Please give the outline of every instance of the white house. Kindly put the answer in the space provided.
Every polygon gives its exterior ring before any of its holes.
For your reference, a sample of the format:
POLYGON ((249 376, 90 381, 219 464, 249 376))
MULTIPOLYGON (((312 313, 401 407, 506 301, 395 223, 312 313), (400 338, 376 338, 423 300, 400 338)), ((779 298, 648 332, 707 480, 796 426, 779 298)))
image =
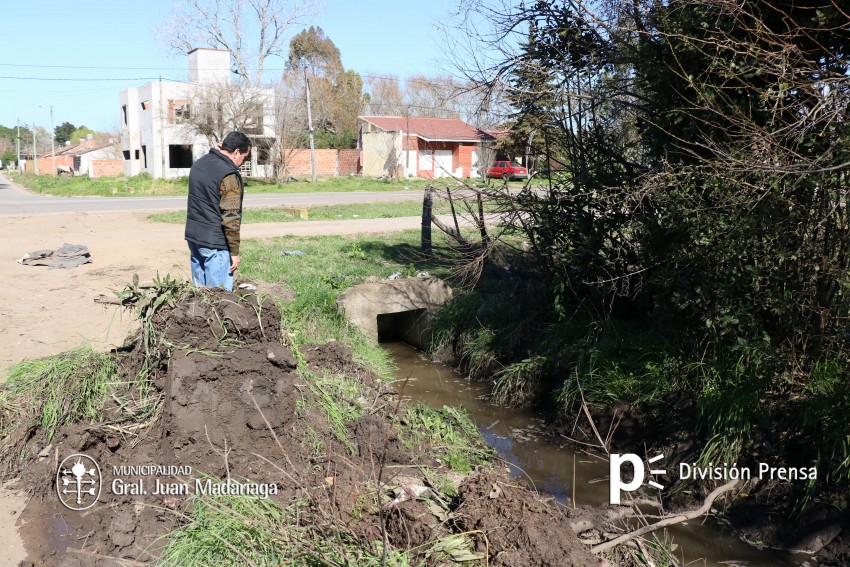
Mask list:
POLYGON ((199 48, 189 52, 189 82, 165 81, 154 81, 138 87, 128 88, 120 93, 121 117, 121 147, 124 163, 124 175, 131 176, 146 172, 155 178, 174 178, 188 175, 193 162, 208 152, 213 142, 198 126, 201 108, 208 109, 213 106, 218 117, 212 116, 206 121, 215 123, 210 128, 229 123, 228 112, 243 112, 246 106, 233 99, 229 105, 221 99, 236 91, 243 100, 247 98, 255 108, 250 125, 242 128, 254 143, 251 161, 246 161, 242 168, 243 175, 262 177, 273 176, 272 149, 275 144, 274 123, 274 90, 262 88, 237 88, 230 84, 230 53, 225 50, 199 48))
POLYGON ((456 118, 440 118, 409 116, 359 116, 358 121, 358 147, 361 151, 362 174, 370 176, 394 175, 430 178, 448 177, 467 178, 479 176, 479 170, 489 164, 480 163, 485 156, 486 145, 496 139, 492 135, 456 118))

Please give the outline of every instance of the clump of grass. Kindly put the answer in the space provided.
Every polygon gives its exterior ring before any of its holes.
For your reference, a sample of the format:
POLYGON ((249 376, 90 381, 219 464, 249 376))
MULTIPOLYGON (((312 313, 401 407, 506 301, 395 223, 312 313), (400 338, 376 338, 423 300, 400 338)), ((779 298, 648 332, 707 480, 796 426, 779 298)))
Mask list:
POLYGON ((420 403, 407 409, 403 421, 404 429, 399 433, 408 448, 428 443, 434 454, 442 460, 452 469, 462 473, 471 472, 474 466, 484 465, 492 459, 494 454, 492 449, 486 446, 469 416, 462 409, 447 405, 438 410, 420 403))
POLYGON ((698 427, 706 442, 699 458, 699 464, 704 465, 711 463, 736 462, 754 441, 753 433, 756 426, 763 422, 765 417, 763 405, 758 402, 763 388, 761 377, 763 372, 759 359, 740 357, 733 359, 719 358, 709 367, 699 364, 700 384, 696 399, 698 414, 698 427))
POLYGON ((302 370, 301 374, 305 379, 318 404, 327 416, 328 423, 336 438, 347 447, 352 456, 356 454, 356 448, 350 439, 349 431, 346 423, 363 417, 364 411, 361 400, 365 401, 360 384, 344 375, 330 375, 324 374, 320 376, 307 370, 302 370))
POLYGON ((187 515, 188 522, 170 533, 167 546, 161 554, 157 564, 163 566, 187 567, 215 565, 224 567, 249 565, 264 566, 282 565, 286 557, 295 555, 291 542, 286 536, 297 519, 298 505, 285 509, 273 500, 254 497, 224 495, 220 496, 197 496, 191 499, 191 509, 187 515))
MULTIPOLYGON (((52 356, 18 363, 6 371, 7 378, 0 388, 0 436, 7 437, 19 430, 29 431, 26 442, 43 444, 51 441, 60 426, 81 421, 98 422, 102 420, 107 395, 120 381, 116 364, 110 355, 95 352, 89 347, 83 347, 52 356)), ((19 455, 3 454, 7 468, 18 464, 19 455)), ((23 451, 25 447, 17 446, 14 450, 23 451)))
POLYGON ((535 355, 529 358, 511 364, 498 371, 493 378, 492 396, 494 403, 501 404, 522 403, 530 398, 537 390, 547 368, 548 356, 535 355))
POLYGON ((365 545, 339 526, 331 519, 312 512, 308 518, 302 518, 303 512, 310 506, 307 499, 298 499, 285 508, 274 500, 241 496, 196 496, 185 503, 186 513, 177 513, 184 522, 165 536, 167 543, 156 563, 162 567, 204 567, 213 565, 225 567, 250 565, 258 567, 277 567, 283 565, 294 567, 313 567, 333 565, 355 565, 359 567, 378 567, 383 566, 408 567, 414 564, 407 551, 387 547, 385 559, 380 542, 365 545))
POLYGON ((121 305, 135 314, 140 323, 142 334, 142 345, 144 349, 145 360, 141 371, 144 377, 149 377, 162 358, 168 354, 167 349, 165 353, 161 352, 162 339, 155 324, 154 317, 164 308, 173 307, 189 293, 194 289, 188 281, 172 277, 169 273, 162 277, 157 276, 150 285, 142 285, 136 273, 131 283, 127 284, 124 289, 114 292, 121 305))

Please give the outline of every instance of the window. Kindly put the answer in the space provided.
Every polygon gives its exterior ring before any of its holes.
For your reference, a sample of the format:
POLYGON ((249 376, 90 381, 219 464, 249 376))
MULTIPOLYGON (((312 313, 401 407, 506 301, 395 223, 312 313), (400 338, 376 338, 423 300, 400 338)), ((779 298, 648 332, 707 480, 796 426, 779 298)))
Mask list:
POLYGON ((263 131, 263 120, 264 110, 262 102, 250 101, 245 104, 244 111, 244 122, 242 126, 242 131, 246 134, 262 135, 263 131))
POLYGON ((147 165, 146 146, 144 145, 141 146, 142 156, 142 167, 143 169, 147 169, 147 165))
POLYGON ((127 107, 127 105, 122 105, 122 112, 123 124, 126 125, 128 124, 127 107))
POLYGON ((136 149, 134 155, 134 159, 138 160, 139 159, 139 155, 140 153, 138 149, 136 149))
POLYGON ((253 148, 257 155, 257 165, 269 165, 272 163, 273 149, 275 142, 275 138, 258 138, 254 140, 255 147, 253 148))
POLYGON ((150 101, 143 101, 141 104, 141 106, 142 110, 146 110, 150 108, 151 104, 150 101))
POLYGON ((188 100, 168 100, 168 118, 169 124, 184 123, 188 121, 190 117, 190 108, 188 100))
POLYGON ((125 160, 130 160, 130 150, 123 150, 122 152, 124 161, 125 160))
POLYGON ((191 145, 169 145, 169 166, 172 168, 190 168, 193 162, 192 147, 191 145))

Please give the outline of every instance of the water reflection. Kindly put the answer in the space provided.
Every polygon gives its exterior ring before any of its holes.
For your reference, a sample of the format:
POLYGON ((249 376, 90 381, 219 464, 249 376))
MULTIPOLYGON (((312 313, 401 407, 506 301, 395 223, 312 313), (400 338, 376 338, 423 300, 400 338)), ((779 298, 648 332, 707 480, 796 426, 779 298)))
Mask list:
MULTIPOLYGON (((573 452, 563 441, 545 434, 543 421, 532 412, 497 406, 486 401, 486 387, 479 383, 470 382, 444 366, 431 362, 419 351, 403 343, 381 343, 393 356, 398 367, 399 387, 407 398, 437 408, 447 405, 461 406, 466 410, 487 442, 510 467, 511 475, 524 477, 540 491, 553 496, 567 506, 602 505, 608 502, 608 463, 585 454, 573 452)), ((755 549, 708 522, 698 519, 674 527, 668 532, 678 547, 677 554, 684 552, 684 563, 691 565, 725 567, 740 565, 751 567, 785 567, 804 565, 815 567, 816 563, 807 556, 755 549)))

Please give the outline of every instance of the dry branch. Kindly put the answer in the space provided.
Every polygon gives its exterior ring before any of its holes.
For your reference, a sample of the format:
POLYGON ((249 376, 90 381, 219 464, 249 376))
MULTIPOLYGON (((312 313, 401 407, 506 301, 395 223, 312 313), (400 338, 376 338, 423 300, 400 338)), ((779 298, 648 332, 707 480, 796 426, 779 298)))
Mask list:
POLYGON ((714 501, 722 494, 736 488, 740 481, 733 480, 717 488, 708 495, 700 508, 690 511, 672 516, 650 525, 644 526, 638 529, 592 547, 591 551, 598 554, 635 538, 659 529, 701 516, 709 512, 714 501))

